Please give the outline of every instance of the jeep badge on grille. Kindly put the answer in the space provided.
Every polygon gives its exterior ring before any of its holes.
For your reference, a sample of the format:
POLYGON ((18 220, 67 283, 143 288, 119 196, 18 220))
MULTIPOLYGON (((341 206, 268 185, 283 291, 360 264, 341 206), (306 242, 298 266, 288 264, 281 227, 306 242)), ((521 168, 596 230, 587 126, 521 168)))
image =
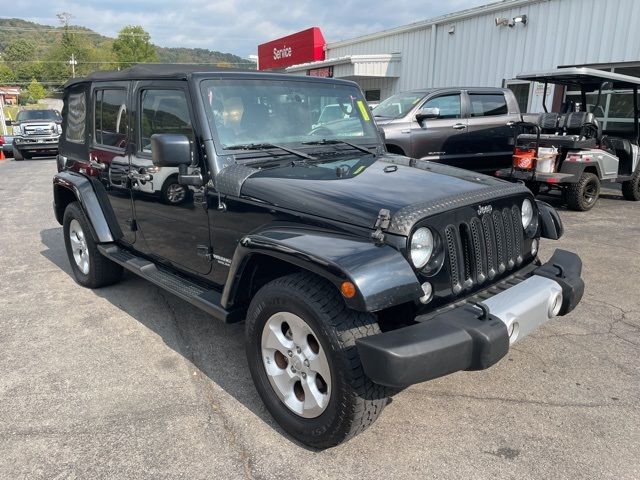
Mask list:
POLYGON ((484 205, 486 206, 479 205, 477 211, 478 215, 481 216, 485 214, 491 214, 493 209, 491 205, 484 205))

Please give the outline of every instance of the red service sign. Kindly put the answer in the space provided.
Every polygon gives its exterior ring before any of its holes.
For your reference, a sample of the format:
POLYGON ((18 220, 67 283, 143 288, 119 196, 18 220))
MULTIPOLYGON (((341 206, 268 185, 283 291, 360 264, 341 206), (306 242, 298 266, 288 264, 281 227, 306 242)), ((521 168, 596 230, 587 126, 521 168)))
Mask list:
POLYGON ((313 27, 306 30, 265 43, 258 46, 258 62, 259 70, 264 70, 283 69, 290 66, 310 62, 317 61, 325 59, 325 41, 323 35, 318 27, 313 27))

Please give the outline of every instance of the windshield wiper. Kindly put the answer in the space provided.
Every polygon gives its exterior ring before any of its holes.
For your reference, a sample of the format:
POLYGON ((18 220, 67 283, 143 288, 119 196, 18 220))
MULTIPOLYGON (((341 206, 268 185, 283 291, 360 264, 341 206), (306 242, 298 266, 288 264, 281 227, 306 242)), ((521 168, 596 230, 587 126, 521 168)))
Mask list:
POLYGON ((279 149, 305 159, 316 160, 316 158, 303 152, 293 149, 279 145, 268 143, 251 143, 247 144, 241 144, 223 147, 228 150, 267 150, 275 148, 279 149))
POLYGON ((321 139, 323 140, 311 141, 305 141, 301 144, 308 145, 327 145, 344 144, 349 146, 362 152, 369 154, 375 154, 375 152, 367 148, 347 141, 335 139, 321 139))

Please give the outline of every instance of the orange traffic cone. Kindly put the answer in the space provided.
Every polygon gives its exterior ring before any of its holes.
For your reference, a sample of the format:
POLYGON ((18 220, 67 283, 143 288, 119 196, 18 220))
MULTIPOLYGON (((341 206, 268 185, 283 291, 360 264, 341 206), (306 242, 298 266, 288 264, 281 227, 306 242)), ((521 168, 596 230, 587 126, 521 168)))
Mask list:
POLYGON ((0 160, 5 160, 6 158, 3 152, 3 150, 1 146, 0 147, 0 160))

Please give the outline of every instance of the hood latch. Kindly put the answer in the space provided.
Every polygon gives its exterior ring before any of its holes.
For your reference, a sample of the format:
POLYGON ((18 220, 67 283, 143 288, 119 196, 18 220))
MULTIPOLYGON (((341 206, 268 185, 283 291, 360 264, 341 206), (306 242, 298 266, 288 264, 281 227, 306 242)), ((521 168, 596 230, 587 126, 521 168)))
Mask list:
POLYGON ((374 228, 376 230, 372 232, 371 237, 377 245, 384 243, 384 239, 385 237, 383 232, 388 228, 391 220, 390 210, 386 209, 380 209, 374 228))

